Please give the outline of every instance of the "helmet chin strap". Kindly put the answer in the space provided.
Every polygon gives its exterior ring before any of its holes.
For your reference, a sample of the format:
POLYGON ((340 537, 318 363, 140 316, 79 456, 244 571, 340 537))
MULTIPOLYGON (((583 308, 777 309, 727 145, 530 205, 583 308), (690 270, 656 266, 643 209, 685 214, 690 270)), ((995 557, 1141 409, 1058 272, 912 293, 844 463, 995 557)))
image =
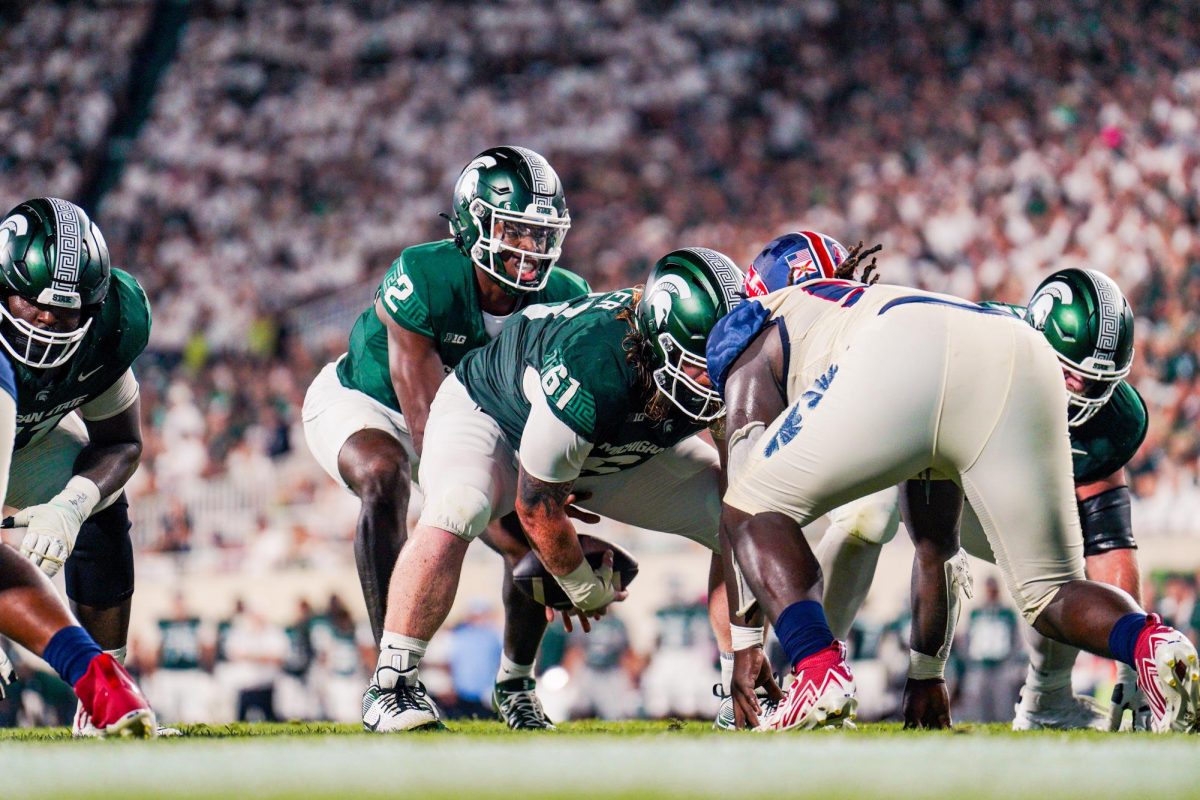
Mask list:
POLYGON ((465 255, 470 255, 466 252, 465 245, 465 240, 458 220, 444 212, 440 212, 439 216, 447 220, 449 224, 455 246, 465 255))

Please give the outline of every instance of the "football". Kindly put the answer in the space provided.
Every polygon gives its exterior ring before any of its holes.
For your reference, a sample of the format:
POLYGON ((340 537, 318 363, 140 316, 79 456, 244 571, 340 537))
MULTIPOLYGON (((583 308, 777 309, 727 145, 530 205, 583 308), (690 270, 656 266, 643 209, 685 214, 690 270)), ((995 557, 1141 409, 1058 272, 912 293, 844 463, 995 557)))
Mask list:
MULTIPOLYGON (((565 593, 532 550, 517 565, 513 571, 514 583, 522 592, 537 602, 557 610, 569 609, 572 605, 565 593)), ((580 533, 579 540, 586 560, 594 569, 599 567, 607 550, 613 551, 613 568, 617 589, 626 589, 638 574, 638 563, 625 549, 593 536, 580 533)))

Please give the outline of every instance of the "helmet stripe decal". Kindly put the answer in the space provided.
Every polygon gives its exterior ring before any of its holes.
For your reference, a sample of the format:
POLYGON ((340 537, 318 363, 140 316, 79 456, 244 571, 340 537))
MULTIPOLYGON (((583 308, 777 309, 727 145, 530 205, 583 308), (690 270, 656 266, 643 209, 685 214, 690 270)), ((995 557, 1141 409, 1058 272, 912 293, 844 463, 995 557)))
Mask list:
POLYGON ((1085 271, 1094 286, 1098 300, 1100 317, 1096 346, 1097 355, 1111 360, 1117 348, 1119 337, 1119 326, 1120 316, 1118 304, 1118 290, 1107 276, 1089 271, 1085 271))
POLYGON ((60 199, 51 197, 47 199, 52 207, 55 215, 56 246, 57 254, 52 285, 57 289, 73 292, 77 290, 79 274, 79 258, 81 247, 81 226, 73 204, 60 199))
POLYGON ((512 149, 523 156, 529 169, 532 181, 532 191, 539 195, 554 195, 557 181, 557 177, 547 160, 539 154, 529 149, 513 145, 512 149))
POLYGON ((699 256, 712 270, 718 280, 719 288, 728 308, 731 309, 740 302, 741 297, 740 292, 743 287, 743 278, 736 266, 727 256, 708 248, 695 247, 687 249, 699 256))
POLYGON ((810 231, 803 231, 799 233, 809 244, 809 248, 813 254, 817 256, 823 275, 830 278, 834 277, 835 267, 832 257, 822 238, 810 231))

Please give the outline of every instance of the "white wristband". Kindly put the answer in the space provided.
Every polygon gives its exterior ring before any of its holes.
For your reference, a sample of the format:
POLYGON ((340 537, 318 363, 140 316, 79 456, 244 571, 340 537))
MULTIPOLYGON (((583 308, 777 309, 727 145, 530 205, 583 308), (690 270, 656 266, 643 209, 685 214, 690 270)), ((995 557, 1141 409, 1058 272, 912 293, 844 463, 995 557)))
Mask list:
POLYGON ((731 631, 732 647, 734 651, 763 646, 765 634, 765 627, 748 627, 731 624, 731 631))
POLYGON ((80 525, 90 517, 101 499, 99 487, 91 480, 81 475, 75 475, 68 481, 63 490, 56 495, 50 502, 77 515, 80 525))
POLYGON ((943 679, 947 659, 925 654, 914 650, 910 650, 910 662, 907 677, 914 680, 943 679))

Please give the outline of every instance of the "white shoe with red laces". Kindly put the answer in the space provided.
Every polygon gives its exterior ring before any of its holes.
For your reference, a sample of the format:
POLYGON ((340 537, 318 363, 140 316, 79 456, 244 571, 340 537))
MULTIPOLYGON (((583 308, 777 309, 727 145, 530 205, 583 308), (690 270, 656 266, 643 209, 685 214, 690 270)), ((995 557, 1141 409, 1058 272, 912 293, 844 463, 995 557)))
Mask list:
POLYGON ((1180 732, 1200 732, 1200 666, 1195 648, 1182 633, 1161 623, 1161 618, 1155 614, 1150 614, 1137 640, 1134 660, 1138 675, 1138 683, 1151 707, 1151 728, 1155 733, 1180 732))
POLYGON ((756 730, 761 732, 800 729, 852 727, 857 705, 855 681, 846 660, 846 652, 844 643, 836 641, 829 646, 797 663, 794 669, 794 679, 780 704, 764 718, 756 730))

